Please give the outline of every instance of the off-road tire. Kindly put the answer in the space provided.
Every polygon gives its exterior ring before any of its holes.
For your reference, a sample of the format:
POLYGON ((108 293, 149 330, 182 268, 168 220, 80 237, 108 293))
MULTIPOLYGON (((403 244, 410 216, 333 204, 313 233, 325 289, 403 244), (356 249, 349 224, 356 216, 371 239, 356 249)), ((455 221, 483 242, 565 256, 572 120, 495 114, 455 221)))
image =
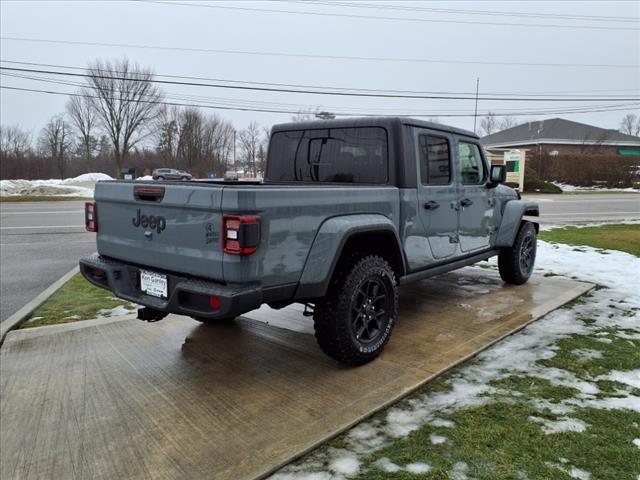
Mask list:
POLYGON ((501 249, 498 258, 499 273, 502 279, 507 283, 518 285, 524 284, 530 277, 533 271, 534 267, 537 247, 536 246, 537 237, 535 227, 533 223, 526 221, 522 223, 512 247, 501 249))
POLYGON ((196 316, 191 316, 193 319, 206 325, 227 325, 233 323, 237 317, 213 318, 208 318, 196 316))
POLYGON ((325 297, 314 305, 314 326, 317 342, 324 353, 341 363, 353 366, 362 365, 376 358, 383 350, 388 341, 397 316, 398 292, 396 276, 389 263, 383 258, 377 255, 351 257, 338 266, 325 297), (370 288, 371 296, 361 290, 370 288), (370 300, 375 303, 369 303, 366 310, 364 304, 370 300), (373 300, 383 295, 385 299, 373 300))

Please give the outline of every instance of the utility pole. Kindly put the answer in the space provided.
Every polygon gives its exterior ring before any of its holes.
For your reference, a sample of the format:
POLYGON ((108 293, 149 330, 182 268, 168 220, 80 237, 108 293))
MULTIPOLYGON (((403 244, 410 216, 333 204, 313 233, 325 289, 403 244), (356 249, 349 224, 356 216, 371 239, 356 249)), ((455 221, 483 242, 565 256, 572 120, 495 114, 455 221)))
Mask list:
POLYGON ((233 169, 236 170, 236 130, 234 127, 233 134, 233 169))
POLYGON ((473 132, 476 133, 477 112, 478 110, 478 103, 479 83, 479 77, 477 77, 476 88, 475 102, 474 121, 474 125, 473 132))

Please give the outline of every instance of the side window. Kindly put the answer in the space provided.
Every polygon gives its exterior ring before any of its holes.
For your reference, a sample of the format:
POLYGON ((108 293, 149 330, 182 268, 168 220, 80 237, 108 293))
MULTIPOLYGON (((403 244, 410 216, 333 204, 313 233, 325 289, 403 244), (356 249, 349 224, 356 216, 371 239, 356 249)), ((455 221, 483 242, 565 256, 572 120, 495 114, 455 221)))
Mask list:
POLYGON ((450 149, 448 140, 443 137, 428 135, 420 135, 419 139, 420 151, 420 169, 421 183, 425 185, 448 185, 451 181, 451 172, 450 149))
POLYGON ((474 144, 460 141, 459 143, 458 152, 462 184, 479 184, 483 183, 485 176, 483 161, 478 146, 474 144))

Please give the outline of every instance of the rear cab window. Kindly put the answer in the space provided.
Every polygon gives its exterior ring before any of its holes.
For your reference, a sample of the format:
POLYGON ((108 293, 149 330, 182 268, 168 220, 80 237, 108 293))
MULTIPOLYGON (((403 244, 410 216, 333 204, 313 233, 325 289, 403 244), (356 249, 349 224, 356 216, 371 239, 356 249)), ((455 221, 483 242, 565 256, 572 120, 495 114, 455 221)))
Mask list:
POLYGON ((277 182, 344 183, 387 184, 389 177, 387 131, 381 127, 356 127, 352 128, 341 128, 283 131, 274 133, 271 139, 265 180, 277 182))

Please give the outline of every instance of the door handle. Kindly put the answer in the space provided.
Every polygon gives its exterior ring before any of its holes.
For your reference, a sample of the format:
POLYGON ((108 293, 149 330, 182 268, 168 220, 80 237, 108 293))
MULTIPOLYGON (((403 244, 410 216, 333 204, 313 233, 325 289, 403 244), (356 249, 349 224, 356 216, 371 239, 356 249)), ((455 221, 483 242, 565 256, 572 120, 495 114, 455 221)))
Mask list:
POLYGON ((462 207, 466 207, 472 205, 473 203, 473 201, 467 198, 466 198, 462 200, 461 200, 460 204, 462 207))
POLYGON ((438 202, 432 201, 430 201, 424 204, 424 208, 428 210, 434 210, 438 208, 439 208, 440 204, 438 202))

